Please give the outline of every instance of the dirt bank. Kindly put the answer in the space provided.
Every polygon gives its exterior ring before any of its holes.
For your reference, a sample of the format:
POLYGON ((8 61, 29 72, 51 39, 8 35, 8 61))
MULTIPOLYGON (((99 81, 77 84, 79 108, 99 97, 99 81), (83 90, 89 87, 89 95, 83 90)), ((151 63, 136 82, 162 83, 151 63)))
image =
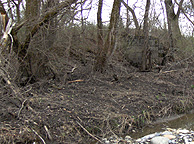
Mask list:
POLYGON ((127 133, 129 136, 132 131, 140 128, 146 124, 154 122, 156 119, 170 115, 184 113, 193 108, 194 101, 193 96, 194 83, 193 68, 186 68, 177 64, 169 65, 164 68, 160 72, 156 71, 148 72, 140 72, 135 68, 122 63, 110 64, 108 71, 103 74, 92 74, 90 66, 81 65, 74 70, 73 73, 68 74, 66 83, 59 83, 54 80, 40 82, 33 84, 21 89, 21 97, 16 97, 11 94, 9 96, 6 94, 0 96, 0 104, 1 108, 0 115, 0 143, 27 143, 32 143, 34 142, 41 143, 45 142, 54 144, 65 143, 90 143, 96 139, 97 140, 110 135, 115 134, 120 136, 127 133))

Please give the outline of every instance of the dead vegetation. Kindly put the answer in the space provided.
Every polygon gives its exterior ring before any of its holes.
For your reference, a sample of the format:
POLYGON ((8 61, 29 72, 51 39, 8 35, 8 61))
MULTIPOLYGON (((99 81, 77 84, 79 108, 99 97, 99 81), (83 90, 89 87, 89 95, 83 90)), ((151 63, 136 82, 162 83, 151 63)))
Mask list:
POLYGON ((76 60, 79 65, 68 78, 69 80, 61 85, 54 80, 34 83, 20 89, 21 94, 20 98, 8 93, 1 95, 0 102, 2 108, 1 115, 1 143, 60 143, 91 143, 95 141, 99 141, 103 138, 113 134, 118 135, 130 134, 135 130, 140 128, 147 124, 150 124, 159 118, 176 114, 184 113, 193 108, 193 68, 176 68, 178 65, 169 70, 168 67, 159 73, 155 72, 138 72, 138 69, 130 66, 123 66, 123 63, 109 67, 109 73, 103 74, 90 74, 92 73, 84 70, 91 66, 90 64, 82 65, 80 61, 76 60), (116 80, 112 74, 118 75, 116 80))
MULTIPOLYGON (((111 51, 107 57, 109 57, 102 72, 100 67, 98 72, 94 70, 99 52, 99 48, 97 36, 97 26, 82 19, 78 21, 74 16, 80 12, 80 5, 87 1, 83 1, 79 3, 75 0, 66 0, 59 3, 49 3, 53 1, 48 0, 41 3, 42 9, 37 13, 27 13, 28 17, 18 17, 16 25, 11 25, 12 31, 8 29, 9 36, 6 42, 1 43, 0 64, 0 143, 14 143, 18 144, 23 143, 41 143, 45 144, 74 143, 101 143, 101 138, 113 135, 122 136, 126 134, 129 135, 147 124, 151 125, 157 119, 172 115, 185 113, 193 108, 194 72, 193 62, 192 37, 185 37, 186 41, 186 48, 179 49, 173 53, 174 57, 173 61, 166 60, 164 64, 156 63, 152 63, 152 67, 149 71, 139 72, 139 65, 134 66, 127 58, 128 54, 126 50, 128 45, 128 37, 133 36, 134 29, 125 29, 122 21, 118 21, 118 13, 116 18, 111 19, 120 26, 120 31, 113 31, 118 34, 118 39, 111 34, 112 29, 117 30, 116 25, 99 27, 103 29, 104 35, 107 35, 117 40, 117 47, 111 44, 111 51)), ((167 30, 159 29, 153 29, 151 33, 154 37, 154 41, 159 39, 165 48, 169 48, 166 40, 167 30)), ((168 57, 168 51, 165 55, 161 54, 162 59, 168 57)), ((30 5, 26 5, 26 9, 31 10, 30 5)), ((35 8, 40 6, 36 0, 35 8)), ((119 12, 118 7, 115 2, 115 6, 119 12)), ((107 46, 109 41, 107 37, 107 46)))

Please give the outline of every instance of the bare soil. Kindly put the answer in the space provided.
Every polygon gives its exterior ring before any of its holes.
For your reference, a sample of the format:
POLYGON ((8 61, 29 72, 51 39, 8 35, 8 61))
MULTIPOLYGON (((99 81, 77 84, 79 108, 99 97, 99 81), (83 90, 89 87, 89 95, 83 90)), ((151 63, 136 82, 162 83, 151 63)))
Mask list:
POLYGON ((194 98, 193 94, 194 86, 194 75, 193 77, 194 68, 190 65, 185 66, 179 63, 168 64, 159 73, 156 69, 151 72, 140 72, 135 68, 124 62, 112 62, 108 67, 106 72, 102 74, 91 72, 92 64, 82 64, 77 62, 78 66, 71 72, 67 74, 66 83, 61 83, 54 80, 47 80, 35 83, 21 88, 21 92, 19 96, 14 96, 11 92, 0 96, 0 143, 13 143, 18 144, 29 143, 42 143, 53 144, 94 143, 105 137, 115 134, 119 136, 128 135, 141 128, 147 124, 151 124, 159 118, 187 112, 193 108, 194 98))

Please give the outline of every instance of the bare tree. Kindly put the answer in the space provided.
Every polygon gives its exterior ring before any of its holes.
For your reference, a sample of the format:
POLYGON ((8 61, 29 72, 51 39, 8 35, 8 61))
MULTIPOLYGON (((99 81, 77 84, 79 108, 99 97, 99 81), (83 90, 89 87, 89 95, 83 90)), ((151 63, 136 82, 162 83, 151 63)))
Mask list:
MULTIPOLYGON (((17 22, 20 22, 21 16, 20 7, 20 3, 21 5, 22 0, 17 0, 17 2, 14 0, 8 0, 8 4, 9 8, 11 9, 10 2, 11 2, 15 5, 16 9, 17 18, 16 16, 17 19, 17 22)), ((11 17, 13 20, 13 15, 12 11, 10 10, 11 17)), ((27 0, 26 2, 28 2, 27 0)))
MULTIPOLYGON (((169 32, 169 39, 171 39, 171 35, 172 35, 174 42, 175 40, 178 41, 181 39, 181 33, 179 25, 179 18, 181 11, 181 7, 183 3, 184 0, 181 0, 179 3, 178 9, 176 14, 175 12, 174 3, 173 5, 172 0, 165 0, 165 4, 167 16, 168 25, 170 26, 168 26, 169 32)), ((172 47, 175 44, 171 44, 172 47)), ((171 42, 169 43, 172 43, 172 40, 170 40, 171 42)))
POLYGON ((150 4, 150 0, 147 0, 146 5, 144 17, 143 33, 144 35, 144 45, 142 53, 142 58, 141 71, 146 71, 151 69, 151 53, 149 49, 149 29, 148 24, 149 16, 148 18, 149 14, 150 4))
POLYGON ((26 19, 33 18, 38 16, 40 12, 40 8, 39 1, 37 0, 26 0, 26 8, 25 13, 26 19))
POLYGON ((11 9, 11 0, 7 0, 8 6, 9 10, 10 8, 9 12, 10 18, 13 19, 14 17, 13 13, 11 9))
MULTIPOLYGON (((48 47, 52 47, 53 44, 55 40, 54 40, 56 35, 57 19, 56 17, 52 17, 52 16, 48 19, 51 19, 45 24, 47 29, 46 34, 47 39, 46 46, 46 47, 50 48, 48 47)), ((59 4, 59 0, 54 0, 56 1, 51 0, 48 0, 46 4, 45 9, 48 9, 56 6, 57 4, 58 2, 59 4)))
POLYGON ((6 12, 3 4, 1 0, 0 1, 0 12, 3 17, 4 17, 3 20, 4 21, 3 24, 3 30, 5 30, 8 20, 8 16, 6 12))
MULTIPOLYGON (((180 8, 182 12, 192 25, 194 25, 194 22, 189 18, 193 16, 192 15, 188 16, 185 11, 185 10, 182 5, 181 5, 176 1, 178 0, 175 0, 175 2, 180 8)), ((191 2, 191 6, 192 8, 191 9, 194 9, 194 4, 193 0, 189 1, 191 2)), ((191 10, 191 11, 192 11, 193 10, 191 10)))
POLYGON ((108 60, 111 56, 113 53, 116 46, 117 32, 118 23, 120 14, 120 10, 121 2, 120 0, 114 0, 113 6, 111 14, 110 22, 108 30, 108 33, 105 40, 105 43, 103 47, 100 51, 98 55, 97 54, 96 62, 94 67, 94 71, 98 71, 102 72, 104 71, 107 64, 108 60))
MULTIPOLYGON (((129 29, 130 23, 131 25, 130 18, 130 17, 128 9, 126 9, 126 14, 127 18, 126 23, 126 31, 130 30, 129 29)), ((126 2, 127 6, 129 1, 127 0, 127 4, 126 2)))
POLYGON ((97 17, 97 33, 98 37, 97 35, 98 39, 98 55, 100 55, 100 53, 103 48, 103 31, 102 16, 102 12, 103 0, 99 0, 98 8, 97 17))
POLYGON ((30 77, 32 76, 31 61, 33 57, 29 52, 29 47, 32 39, 39 31, 42 27, 44 25, 49 23, 51 19, 51 17, 55 17, 56 16, 62 11, 64 11, 64 9, 69 9, 71 5, 77 2, 77 0, 66 0, 57 4, 58 5, 51 7, 53 8, 48 9, 41 14, 41 17, 40 14, 40 1, 27 0, 29 1, 26 1, 26 7, 25 16, 26 20, 20 21, 22 22, 16 24, 12 31, 13 41, 14 39, 14 44, 13 49, 16 54, 18 54, 18 58, 20 61, 20 73, 25 75, 26 77, 30 77), (22 28, 26 29, 26 34, 22 36, 23 38, 23 42, 21 43, 19 38, 18 37, 19 30, 23 29, 22 28))
POLYGON ((133 20, 135 24, 136 29, 136 33, 138 36, 138 32, 140 28, 136 15, 133 9, 132 8, 128 6, 128 4, 123 1, 125 0, 121 0, 123 4, 127 9, 129 11, 130 11, 133 17, 133 20))
POLYGON ((194 8, 194 1, 192 0, 190 0, 193 10, 194 8))

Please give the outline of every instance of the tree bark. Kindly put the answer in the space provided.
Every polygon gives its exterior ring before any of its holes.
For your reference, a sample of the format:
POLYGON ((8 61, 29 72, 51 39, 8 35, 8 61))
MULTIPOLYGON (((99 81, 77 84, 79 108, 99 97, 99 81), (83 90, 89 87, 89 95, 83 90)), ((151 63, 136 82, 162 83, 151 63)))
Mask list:
MULTIPOLYGON (((129 31, 129 27, 131 23, 130 20, 129 12, 127 8, 126 10, 126 14, 127 18, 126 23, 126 31, 128 32, 129 31)), ((127 1, 127 6, 128 4, 128 0, 127 1)))
MULTIPOLYGON (((31 56, 28 52, 28 47, 26 47, 27 46, 18 43, 17 47, 16 47, 19 60, 20 65, 19 70, 21 74, 18 78, 22 85, 24 85, 31 79, 28 79, 32 76, 32 72, 31 65, 32 65, 31 60, 31 56)), ((38 16, 39 18, 40 8, 39 1, 37 0, 26 0, 26 4, 25 17, 26 20, 31 20, 31 18, 34 22, 38 16)), ((33 21, 32 23, 28 23, 28 24, 25 28, 25 32, 31 34, 31 30, 33 26, 33 21)), ((31 36, 30 36, 28 41, 27 44, 29 47, 30 42, 31 36)), ((26 40, 25 43, 23 44, 26 44, 26 40)))
POLYGON ((174 45, 173 33, 172 28, 172 17, 170 16, 171 14, 175 16, 174 11, 174 10, 170 8, 172 6, 172 2, 167 0, 165 0, 166 12, 167 16, 168 30, 169 43, 170 49, 173 49, 174 45))
POLYGON ((149 29, 148 25, 149 15, 150 4, 150 0, 147 0, 146 5, 144 17, 143 33, 144 35, 144 45, 142 53, 142 58, 141 71, 149 71, 151 68, 151 53, 149 49, 149 29))
MULTIPOLYGON (((184 0, 181 0, 178 5, 178 9, 176 15, 174 9, 174 3, 173 5, 172 0, 165 0, 166 13, 167 17, 168 29, 169 48, 168 53, 168 60, 174 61, 174 47, 182 47, 182 37, 181 32, 179 26, 179 22, 178 22, 182 6, 184 0)), ((167 57, 164 58, 165 64, 167 60, 167 57)))
MULTIPOLYGON (((52 47, 55 40, 56 33, 57 23, 57 19, 55 16, 54 18, 52 17, 48 18, 51 19, 46 23, 48 31, 47 29, 46 34, 47 39, 46 46, 47 48, 52 47)), ((59 0, 54 0, 56 1, 50 0, 48 0, 46 7, 46 9, 50 8, 55 7, 58 2, 59 4, 59 0)))
POLYGON ((39 16, 40 12, 40 7, 39 0, 26 0, 26 6, 25 15, 26 19, 30 19, 28 18, 32 19, 33 17, 33 19, 38 16, 39 16))
POLYGON ((194 8, 194 1, 192 0, 190 0, 193 10, 194 8))
MULTIPOLYGON (((18 54, 18 59, 20 60, 21 68, 21 73, 28 73, 24 75, 32 76, 31 75, 31 64, 30 55, 28 52, 28 50, 31 39, 39 30, 44 24, 49 22, 51 17, 52 17, 56 16, 59 12, 65 8, 69 8, 72 4, 77 2, 77 0, 67 0, 63 2, 62 2, 58 5, 48 10, 47 12, 43 13, 41 17, 39 15, 38 17, 36 16, 40 14, 33 9, 27 3, 26 15, 26 20, 24 21, 20 24, 15 26, 12 31, 11 33, 13 37, 14 43, 12 44, 14 44, 13 48, 14 52, 18 54), (18 31, 24 26, 28 25, 27 30, 27 34, 25 38, 24 43, 21 44, 18 39, 17 36, 18 31), (35 13, 32 12, 34 11, 35 13)), ((35 2, 32 0, 27 0, 30 2, 35 2)), ((38 8, 33 5, 33 7, 38 8)))
POLYGON ((104 72, 107 64, 108 60, 114 51, 116 42, 117 32, 117 28, 120 14, 120 10, 121 2, 120 0, 114 0, 113 6, 112 10, 111 15, 108 33, 105 40, 106 40, 102 50, 99 51, 101 52, 97 55, 96 60, 96 62, 94 67, 94 71, 104 72))
MULTIPOLYGON (((165 0, 165 4, 167 17, 169 32, 170 30, 172 31, 168 33, 172 33, 173 40, 174 42, 172 43, 176 44, 176 42, 181 40, 181 33, 178 20, 179 20, 179 18, 181 10, 182 5, 184 0, 182 0, 180 1, 177 13, 175 15, 174 8, 174 3, 173 5, 172 0, 165 0)), ((170 39, 170 34, 169 37, 170 39)))
POLYGON ((102 16, 102 12, 103 0, 99 0, 98 8, 97 17, 97 31, 98 45, 98 53, 96 54, 100 55, 101 51, 102 49, 103 51, 103 31, 102 16))
MULTIPOLYGON (((19 24, 21 17, 20 12, 21 14, 20 9, 21 0, 18 0, 17 4, 14 0, 11 0, 15 6, 16 7, 17 21, 19 24)), ((12 19, 13 19, 13 16, 12 11, 10 11, 12 19)), ((11 9, 10 4, 10 0, 8 0, 8 4, 11 9)), ((26 2, 28 2, 27 0, 26 2)))
POLYGON ((8 28, 7 25, 8 24, 10 24, 9 21, 7 14, 4 8, 4 6, 1 0, 0 1, 0 21, 0 28, 1 26, 0 33, 1 31, 0 38, 0 68, 1 66, 0 73, 0 77, 3 78, 8 85, 11 89, 16 97, 20 100, 19 94, 20 96, 20 90, 17 85, 13 82, 13 77, 15 73, 15 66, 14 68, 13 63, 10 63, 11 59, 11 53, 13 52, 9 52, 12 50, 8 50, 9 48, 6 43, 8 39, 8 37, 4 38, 1 36, 6 33, 9 34, 9 32, 7 29, 6 31, 6 26, 9 30, 10 30, 11 27, 8 28))
MULTIPOLYGON (((77 0, 67 0, 61 3, 50 10, 46 12, 35 22, 33 24, 31 27, 30 31, 27 36, 26 35, 25 42, 20 46, 27 51, 31 38, 35 35, 43 24, 48 22, 50 19, 50 17, 53 17, 57 15, 62 9, 67 8, 72 5, 72 4, 77 2, 77 0)), ((18 53, 17 46, 18 42, 17 35, 18 31, 25 25, 30 23, 32 22, 27 20, 25 21, 24 21, 20 24, 14 27, 12 31, 12 34, 14 38, 14 43, 15 41, 16 47, 15 52, 18 53)), ((31 20, 34 21, 34 19, 31 20)), ((20 50, 19 53, 21 52, 20 50)))
POLYGON ((4 7, 4 6, 1 0, 0 1, 0 12, 3 17, 3 26, 4 32, 6 27, 6 26, 9 19, 4 7))
POLYGON ((136 32, 138 36, 138 32, 140 28, 139 25, 136 15, 134 11, 131 7, 129 7, 127 3, 126 3, 122 0, 121 1, 125 7, 126 7, 128 11, 130 11, 133 17, 134 25, 135 23, 136 31, 136 32))
MULTIPOLYGON (((9 14, 10 18, 13 19, 13 13, 10 9, 9 14)), ((10 1, 12 0, 7 0, 9 10, 10 8, 11 10, 11 6, 10 1)))

